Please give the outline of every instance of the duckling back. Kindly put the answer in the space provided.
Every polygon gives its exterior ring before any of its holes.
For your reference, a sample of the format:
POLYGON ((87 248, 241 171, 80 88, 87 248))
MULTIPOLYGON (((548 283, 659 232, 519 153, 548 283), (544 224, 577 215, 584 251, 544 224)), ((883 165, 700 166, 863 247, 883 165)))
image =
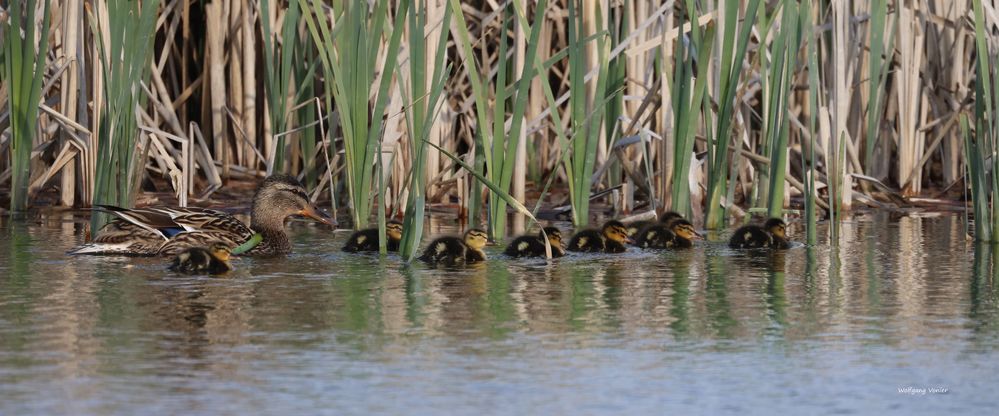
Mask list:
POLYGON ((569 251, 580 252, 603 252, 606 246, 605 239, 600 231, 595 229, 586 229, 575 234, 570 240, 567 248, 569 251))
POLYGON ((730 239, 729 244, 730 248, 740 249, 763 248, 774 247, 774 239, 772 235, 760 226, 754 225, 747 225, 736 230, 730 239))
POLYGON ((634 237, 638 235, 640 231, 656 223, 654 221, 648 221, 641 220, 628 223, 626 226, 628 235, 631 237, 634 237))
POLYGON ((212 275, 225 273, 231 270, 231 266, 226 261, 217 258, 207 249, 199 247, 193 247, 180 252, 174 259, 169 267, 169 270, 182 273, 191 274, 208 274, 212 275))
MULTIPOLYGON (((524 235, 516 238, 508 245, 504 252, 507 256, 516 257, 546 257, 544 240, 538 236, 528 235, 524 235)), ((561 257, 565 254, 562 248, 552 244, 551 251, 553 258, 561 257)))
POLYGON ((648 249, 664 249, 673 248, 678 237, 664 224, 657 224, 645 228, 637 235, 635 236, 636 246, 648 249))
POLYGON ((378 229, 365 229, 357 231, 350 236, 341 251, 348 252, 353 252, 378 251, 378 229))
MULTIPOLYGON (((456 265, 466 262, 469 252, 474 250, 469 250, 461 238, 450 236, 436 238, 427 246, 423 253, 418 259, 427 263, 433 264, 456 265)), ((475 254, 470 254, 473 258, 478 256, 475 254)))

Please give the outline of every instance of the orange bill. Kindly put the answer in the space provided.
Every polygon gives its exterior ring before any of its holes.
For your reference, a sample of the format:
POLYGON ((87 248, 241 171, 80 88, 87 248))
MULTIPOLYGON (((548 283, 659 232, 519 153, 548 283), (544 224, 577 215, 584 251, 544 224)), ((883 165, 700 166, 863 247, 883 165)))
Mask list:
POLYGON ((321 211, 314 205, 309 205, 298 212, 298 214, 306 217, 311 218, 321 223, 333 226, 337 226, 337 222, 332 218, 321 211))

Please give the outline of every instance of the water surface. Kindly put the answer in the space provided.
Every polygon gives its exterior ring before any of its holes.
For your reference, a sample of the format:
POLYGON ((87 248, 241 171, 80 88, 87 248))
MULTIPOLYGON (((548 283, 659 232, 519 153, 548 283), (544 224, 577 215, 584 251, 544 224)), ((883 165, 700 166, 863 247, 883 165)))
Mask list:
POLYGON ((459 270, 432 270, 421 265, 403 266, 397 258, 339 253, 347 234, 296 224, 291 227, 295 253, 285 258, 235 260, 236 271, 220 278, 182 276, 166 271, 164 260, 111 257, 67 257, 63 252, 82 241, 80 218, 51 216, 0 223, 0 414, 247 414, 251 413, 398 414, 448 413, 523 414, 718 414, 772 414, 777 408, 795 414, 886 414, 993 413, 999 404, 999 299, 992 249, 967 243, 961 217, 887 219, 886 215, 863 215, 844 223, 838 246, 801 247, 773 255, 749 255, 726 249, 720 235, 690 251, 659 253, 633 249, 624 255, 575 255, 554 261, 505 259, 495 246, 486 265, 459 270))

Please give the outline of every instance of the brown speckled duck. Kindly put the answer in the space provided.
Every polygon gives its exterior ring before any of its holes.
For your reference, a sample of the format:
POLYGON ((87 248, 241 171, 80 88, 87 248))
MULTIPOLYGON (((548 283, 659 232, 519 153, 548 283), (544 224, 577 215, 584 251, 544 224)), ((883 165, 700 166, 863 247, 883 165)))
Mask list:
POLYGON ((310 200, 301 184, 293 176, 278 174, 264 179, 253 198, 250 227, 227 213, 206 208, 154 207, 129 209, 112 206, 100 207, 117 217, 98 231, 91 242, 75 247, 69 254, 129 255, 138 256, 175 255, 188 248, 209 246, 215 242, 232 249, 245 243, 258 234, 262 237, 261 241, 243 254, 260 256, 285 254, 291 251, 291 244, 284 229, 284 221, 292 215, 302 215, 328 225, 335 225, 335 221, 322 213, 310 200))
POLYGON ((786 236, 786 225, 782 219, 778 218, 769 218, 762 227, 757 225, 748 225, 741 227, 734 232, 729 242, 729 246, 736 249, 761 248, 786 249, 790 247, 790 243, 786 236))

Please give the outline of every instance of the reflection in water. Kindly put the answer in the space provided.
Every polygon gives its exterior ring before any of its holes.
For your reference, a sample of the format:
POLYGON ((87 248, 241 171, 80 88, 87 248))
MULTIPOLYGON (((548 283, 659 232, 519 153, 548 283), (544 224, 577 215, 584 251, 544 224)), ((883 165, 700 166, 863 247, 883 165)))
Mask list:
POLYGON ((999 257, 999 245, 989 244, 975 244, 974 249, 973 271, 972 281, 970 285, 970 305, 968 318, 973 332, 973 338, 979 338, 976 348, 986 348, 995 346, 995 342, 999 337, 999 306, 999 267, 994 263, 999 257), (991 341, 988 343, 980 341, 991 341))
MULTIPOLYGON (((311 226, 294 225, 295 253, 284 259, 236 259, 236 271, 217 279, 170 274, 160 259, 68 257, 62 253, 81 239, 78 223, 69 215, 0 223, 0 407, 0 413, 116 413, 145 404, 160 413, 227 408, 237 413, 335 407, 349 413, 413 413, 469 410, 488 402, 514 412, 564 413, 586 404, 618 413, 656 408, 656 397, 675 394, 693 412, 706 391, 729 391, 712 399, 732 408, 788 396, 826 397, 832 409, 866 409, 858 398, 914 413, 944 410, 980 411, 996 404, 986 390, 999 368, 998 246, 967 246, 959 217, 889 219, 875 215, 845 221, 836 246, 824 244, 778 252, 736 252, 725 247, 723 233, 691 250, 664 252, 633 250, 621 255, 573 255, 557 260, 510 260, 493 251, 486 263, 459 269, 429 269, 422 264, 402 265, 396 257, 344 254, 338 250, 346 233, 331 234, 311 226), (934 401, 914 402, 889 390, 923 381, 948 385, 954 393, 934 401), (762 378, 782 386, 773 392, 773 384, 745 383, 762 378)), ((815 413, 803 403, 791 400, 782 403, 803 413, 815 413)))

